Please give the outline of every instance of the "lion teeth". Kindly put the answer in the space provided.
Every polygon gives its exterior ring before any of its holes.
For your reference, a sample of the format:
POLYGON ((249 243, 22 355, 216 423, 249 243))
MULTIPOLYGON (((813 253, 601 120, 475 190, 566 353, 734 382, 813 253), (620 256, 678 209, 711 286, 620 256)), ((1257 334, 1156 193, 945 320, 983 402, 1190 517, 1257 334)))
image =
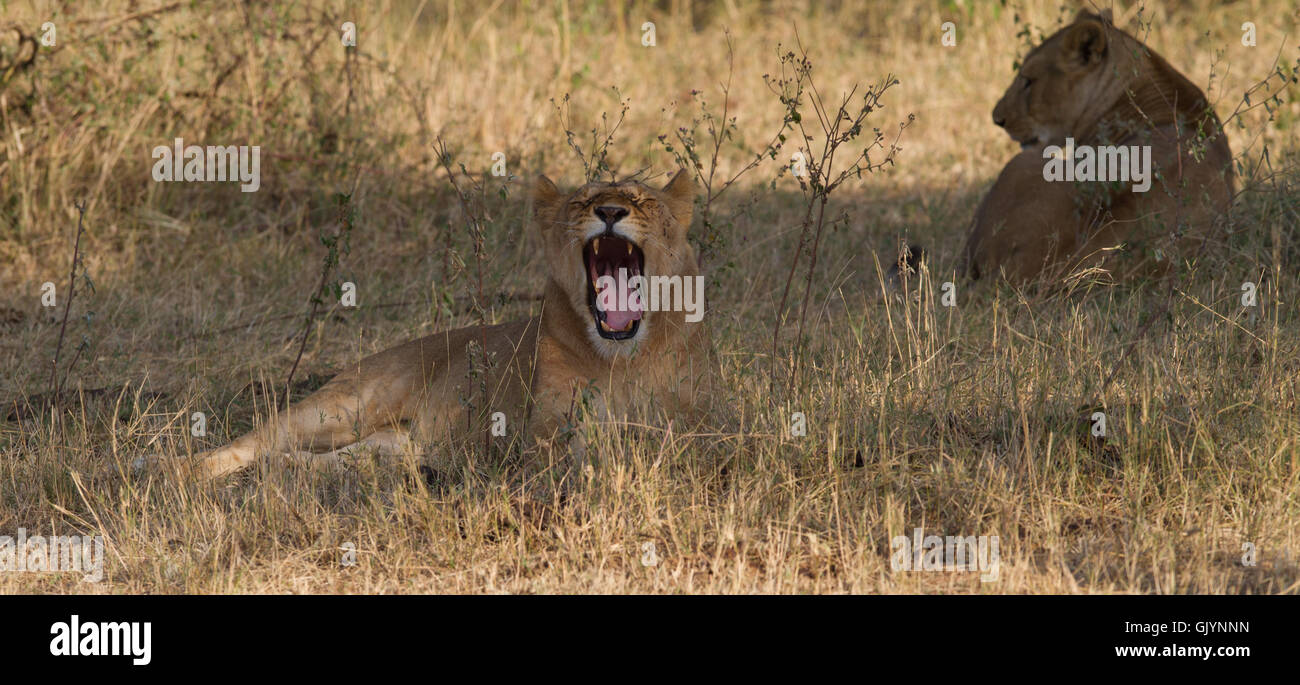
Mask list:
POLYGON ((633 250, 632 244, 630 242, 626 243, 627 249, 627 254, 630 255, 632 254, 633 250))
POLYGON ((595 238, 593 242, 593 250, 595 254, 599 254, 600 251, 599 248, 601 240, 600 238, 595 238))

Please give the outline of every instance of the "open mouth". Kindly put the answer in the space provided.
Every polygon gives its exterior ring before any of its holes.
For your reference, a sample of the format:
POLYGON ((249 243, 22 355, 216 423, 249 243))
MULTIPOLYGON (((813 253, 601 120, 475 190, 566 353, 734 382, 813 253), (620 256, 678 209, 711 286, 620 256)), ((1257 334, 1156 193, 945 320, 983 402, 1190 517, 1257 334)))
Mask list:
POLYGON ((582 247, 588 282, 588 303, 600 337, 611 340, 624 340, 634 337, 638 330, 644 307, 639 290, 632 289, 630 282, 633 277, 643 275, 644 257, 642 250, 635 243, 608 232, 591 239, 582 247))

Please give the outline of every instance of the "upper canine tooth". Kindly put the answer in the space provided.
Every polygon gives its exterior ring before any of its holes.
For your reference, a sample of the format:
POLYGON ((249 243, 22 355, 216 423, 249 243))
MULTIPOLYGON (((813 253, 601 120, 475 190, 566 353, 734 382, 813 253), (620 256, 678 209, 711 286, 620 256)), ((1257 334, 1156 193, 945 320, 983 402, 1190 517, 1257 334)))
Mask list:
POLYGON ((593 249, 596 254, 599 254, 599 247, 601 240, 600 238, 596 238, 593 242, 593 249))
POLYGON ((627 255, 631 255, 633 251, 633 247, 631 243, 629 241, 627 244, 626 242, 627 250, 627 255))

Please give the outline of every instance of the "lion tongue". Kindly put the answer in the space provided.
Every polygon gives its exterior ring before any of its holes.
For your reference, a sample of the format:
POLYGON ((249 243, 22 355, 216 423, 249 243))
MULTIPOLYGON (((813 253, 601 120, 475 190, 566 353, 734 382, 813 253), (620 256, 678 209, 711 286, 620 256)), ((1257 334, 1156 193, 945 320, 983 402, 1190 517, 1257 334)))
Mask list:
POLYGON ((641 319, 641 312, 630 307, 626 311, 614 309, 605 310, 605 322, 608 327, 616 331, 621 331, 627 329, 631 322, 641 319))
POLYGON ((613 330, 620 331, 627 329, 633 321, 640 320, 642 315, 640 303, 633 301, 633 292, 626 280, 618 278, 617 274, 612 274, 614 278, 614 285, 615 291, 607 301, 610 305, 604 311, 606 325, 613 330))
POLYGON ((621 331, 628 329, 632 322, 641 319, 643 309, 628 281, 640 272, 638 264, 619 261, 598 261, 594 258, 589 266, 592 272, 593 282, 600 282, 602 276, 607 277, 614 283, 601 287, 597 294, 605 326, 610 330, 621 331), (611 287, 613 292, 607 292, 611 287))

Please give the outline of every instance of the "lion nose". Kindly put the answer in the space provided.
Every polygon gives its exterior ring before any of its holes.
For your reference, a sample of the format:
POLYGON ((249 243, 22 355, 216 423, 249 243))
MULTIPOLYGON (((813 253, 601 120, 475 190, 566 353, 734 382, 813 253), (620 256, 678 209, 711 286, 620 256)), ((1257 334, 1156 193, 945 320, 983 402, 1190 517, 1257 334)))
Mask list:
POLYGON ((620 220, 629 214, 629 210, 623 207, 615 206, 599 206, 594 209, 596 216, 602 220, 606 225, 611 227, 620 220))
POLYGON ((995 125, 999 127, 1003 127, 1007 121, 1003 118, 1000 118, 995 115, 993 118, 995 125))

